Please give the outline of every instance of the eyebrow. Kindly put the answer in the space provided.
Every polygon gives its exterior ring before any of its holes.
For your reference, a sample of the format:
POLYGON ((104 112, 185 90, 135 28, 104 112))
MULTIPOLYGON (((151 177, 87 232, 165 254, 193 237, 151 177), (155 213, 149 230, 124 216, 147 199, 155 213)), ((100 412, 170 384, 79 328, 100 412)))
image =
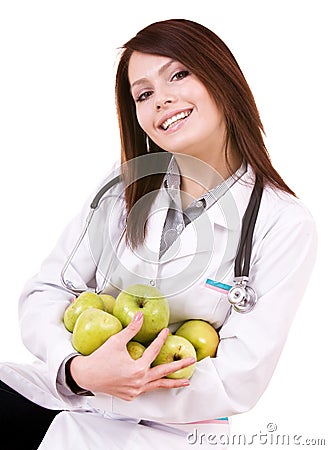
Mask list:
MULTIPOLYGON (((159 68, 158 73, 158 75, 160 75, 168 69, 172 64, 176 62, 175 60, 171 60, 169 61, 159 68)), ((142 84, 149 81, 147 78, 143 77, 135 81, 131 84, 131 90, 134 86, 142 84)))

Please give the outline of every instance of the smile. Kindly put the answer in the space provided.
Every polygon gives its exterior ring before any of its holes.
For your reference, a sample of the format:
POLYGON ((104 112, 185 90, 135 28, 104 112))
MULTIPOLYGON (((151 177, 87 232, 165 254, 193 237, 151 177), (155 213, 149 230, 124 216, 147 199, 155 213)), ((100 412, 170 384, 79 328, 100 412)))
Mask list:
POLYGON ((165 120, 159 127, 165 130, 166 130, 171 126, 179 121, 183 120, 191 114, 192 110, 193 109, 185 111, 184 111, 177 114, 165 120))

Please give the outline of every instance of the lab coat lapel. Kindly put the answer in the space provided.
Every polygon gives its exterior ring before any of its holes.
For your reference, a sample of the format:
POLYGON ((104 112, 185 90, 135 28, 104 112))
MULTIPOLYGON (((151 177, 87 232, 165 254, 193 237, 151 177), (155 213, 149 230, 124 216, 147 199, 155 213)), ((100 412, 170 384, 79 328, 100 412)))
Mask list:
POLYGON ((161 262, 168 260, 172 257, 176 258, 181 258, 195 254, 209 252, 213 252, 216 227, 220 227, 225 234, 228 231, 234 231, 239 230, 240 217, 232 195, 229 191, 223 198, 216 202, 207 210, 185 227, 177 239, 168 250, 161 259, 161 262))
POLYGON ((245 212, 254 184, 255 176, 253 171, 249 165, 244 175, 237 181, 233 185, 208 211, 209 216, 212 218, 214 224, 233 233, 241 228, 241 221, 245 212))
POLYGON ((169 204, 168 194, 161 188, 151 207, 147 222, 147 230, 146 237, 143 244, 134 249, 127 246, 124 239, 122 239, 117 249, 115 259, 109 271, 110 275, 110 284, 121 291, 126 286, 140 283, 145 284, 151 283, 152 286, 157 276, 161 235, 169 204))
POLYGON ((226 234, 226 249, 225 260, 230 261, 235 254, 240 237, 241 226, 241 222, 247 206, 253 186, 254 180, 254 174, 251 168, 248 166, 246 173, 216 202, 206 211, 184 229, 180 235, 176 243, 173 244, 173 248, 167 251, 161 261, 162 262, 169 260, 171 255, 176 258, 181 258, 202 252, 211 252, 215 247, 216 233, 226 234))
POLYGON ((159 191, 157 196, 151 207, 148 218, 147 223, 147 231, 145 240, 143 246, 143 253, 148 254, 156 255, 156 261, 154 256, 153 258, 155 263, 158 262, 162 233, 168 210, 170 203, 170 197, 163 186, 159 191))
POLYGON ((253 185, 254 174, 249 166, 246 173, 225 194, 204 213, 186 227, 185 227, 177 240, 159 261, 159 252, 162 233, 168 210, 170 203, 170 197, 164 187, 161 188, 151 208, 147 224, 147 235, 143 246, 141 250, 144 256, 155 262, 163 263, 171 259, 171 257, 182 258, 200 252, 208 252, 212 250, 214 243, 216 227, 220 227, 222 231, 228 234, 228 239, 232 244, 235 250, 238 240, 241 227, 241 221, 247 205, 253 185), (249 185, 251 189, 246 189, 249 185))

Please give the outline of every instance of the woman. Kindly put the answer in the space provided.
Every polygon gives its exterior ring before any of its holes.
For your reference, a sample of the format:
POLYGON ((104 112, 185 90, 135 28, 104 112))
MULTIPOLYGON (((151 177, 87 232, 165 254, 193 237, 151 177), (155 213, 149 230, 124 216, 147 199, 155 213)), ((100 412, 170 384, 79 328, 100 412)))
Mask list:
POLYGON ((27 416, 45 420, 38 437, 30 424, 31 448, 36 448, 45 431, 45 436, 39 448, 166 448, 184 448, 225 444, 223 436, 228 434, 228 417, 248 410, 254 406, 270 381, 295 313, 306 287, 315 259, 316 235, 313 219, 273 167, 263 142, 261 121, 251 92, 237 63, 226 45, 212 32, 199 24, 185 20, 169 20, 153 24, 142 30, 125 45, 117 70, 116 97, 122 144, 121 167, 116 166, 110 176, 121 174, 120 181, 105 194, 94 222, 66 271, 65 278, 83 290, 91 289, 116 295, 130 285, 140 283, 158 287, 168 299, 170 310, 170 329, 173 333, 181 323, 189 319, 204 319, 215 327, 221 338, 215 358, 206 358, 196 363, 192 357, 160 366, 150 367, 167 337, 168 330, 164 329, 137 361, 131 359, 125 347, 142 326, 143 316, 138 313, 130 324, 89 356, 78 355, 72 348, 70 335, 63 325, 63 314, 72 297, 71 291, 61 283, 60 274, 82 228, 88 212, 88 205, 64 232, 52 254, 46 259, 38 275, 27 283, 20 300, 20 317, 23 341, 39 361, 33 366, 6 364, 0 365, 1 395, 4 418, 9 426, 14 414, 22 424, 27 416), (234 284, 234 261, 238 247, 242 222, 255 184, 261 201, 252 242, 249 283, 258 294, 258 302, 248 314, 242 314, 227 301, 227 287, 234 284), (190 379, 168 379, 165 375, 195 363, 195 371, 190 379))

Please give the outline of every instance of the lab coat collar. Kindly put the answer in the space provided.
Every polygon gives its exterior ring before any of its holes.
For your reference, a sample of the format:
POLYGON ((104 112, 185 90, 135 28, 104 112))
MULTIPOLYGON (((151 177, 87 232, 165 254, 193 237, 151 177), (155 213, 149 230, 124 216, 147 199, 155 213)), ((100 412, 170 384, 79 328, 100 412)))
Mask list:
MULTIPOLYGON (((209 209, 214 203, 219 201, 234 184, 247 172, 247 164, 244 160, 240 167, 235 173, 225 180, 224 180, 219 184, 194 201, 188 208, 202 201, 204 205, 205 209, 209 209)), ((180 191, 181 181, 181 176, 179 168, 174 155, 173 155, 169 164, 167 172, 164 178, 163 185, 176 208, 180 210, 182 208, 180 191)))
POLYGON ((242 218, 246 209, 254 184, 255 178, 255 174, 251 166, 247 164, 247 170, 219 200, 208 209, 208 214, 213 223, 225 229, 231 230, 235 230, 240 227, 242 218))
MULTIPOLYGON (((209 220, 213 224, 213 228, 217 226, 234 233, 239 233, 241 226, 241 221, 248 203, 254 183, 255 176, 253 170, 248 165, 245 174, 215 203, 205 212, 209 220)), ((160 248, 161 236, 169 206, 172 198, 168 195, 166 188, 162 186, 151 208, 147 227, 148 231, 144 243, 144 249, 153 254, 158 254, 160 248)), ((192 244, 195 238, 193 228, 193 226, 187 226, 180 235, 181 249, 179 253, 180 256, 191 254, 195 251, 192 244)), ((203 214, 194 221, 204 220, 203 214)))

